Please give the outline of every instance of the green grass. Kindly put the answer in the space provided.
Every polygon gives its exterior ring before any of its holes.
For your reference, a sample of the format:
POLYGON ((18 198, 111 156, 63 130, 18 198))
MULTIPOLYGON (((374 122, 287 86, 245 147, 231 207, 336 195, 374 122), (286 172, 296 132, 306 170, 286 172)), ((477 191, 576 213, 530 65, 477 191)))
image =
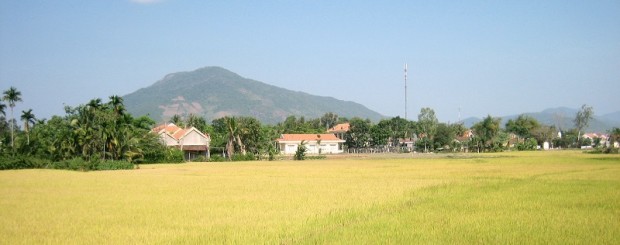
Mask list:
POLYGON ((306 161, 203 163, 160 165, 143 165, 137 170, 82 172, 58 170, 18 170, 0 171, 0 244, 165 243, 274 243, 287 244, 346 243, 350 244, 403 243, 461 244, 466 243, 515 244, 620 244, 620 158, 616 155, 597 155, 562 151, 438 156, 416 155, 412 158, 359 157, 306 161))

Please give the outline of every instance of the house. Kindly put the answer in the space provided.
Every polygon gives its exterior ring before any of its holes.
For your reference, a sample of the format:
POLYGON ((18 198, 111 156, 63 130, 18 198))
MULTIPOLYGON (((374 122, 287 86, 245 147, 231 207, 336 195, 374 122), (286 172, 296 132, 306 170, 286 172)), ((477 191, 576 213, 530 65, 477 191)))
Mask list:
POLYGON ((346 133, 348 132, 350 128, 350 124, 348 123, 340 123, 342 124, 338 124, 331 128, 327 130, 327 133, 335 134, 338 139, 344 140, 345 138, 346 133))
POLYGON ((343 144, 345 140, 340 139, 334 134, 282 134, 280 138, 276 139, 277 144, 279 149, 281 153, 286 155, 295 153, 302 143, 302 141, 307 150, 307 153, 312 154, 332 154, 343 153, 343 144))
POLYGON ((158 126, 152 129, 152 132, 158 134, 163 142, 166 146, 178 148, 184 152, 185 159, 191 160, 199 156, 203 156, 208 159, 210 156, 209 148, 210 138, 208 134, 204 134, 194 127, 186 128, 182 128, 172 123, 171 123, 158 126))
POLYGON ((597 142, 602 146, 607 146, 611 143, 609 141, 610 137, 609 135, 597 133, 586 133, 582 135, 583 140, 584 139, 590 139, 591 141, 591 145, 594 146, 597 139, 601 141, 597 142))

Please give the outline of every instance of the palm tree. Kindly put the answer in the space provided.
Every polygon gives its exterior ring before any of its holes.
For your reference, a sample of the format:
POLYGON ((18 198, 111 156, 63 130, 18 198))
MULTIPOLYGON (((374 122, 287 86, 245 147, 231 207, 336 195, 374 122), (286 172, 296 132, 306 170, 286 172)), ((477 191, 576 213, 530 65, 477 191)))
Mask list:
POLYGON ((21 92, 16 89, 16 88, 11 86, 8 90, 4 91, 4 93, 3 100, 7 101, 11 110, 11 145, 14 149, 14 123, 13 108, 15 107, 15 103, 18 102, 22 101, 21 96, 21 92))
POLYGON ((241 154, 245 155, 246 153, 245 146, 242 141, 240 135, 240 133, 241 129, 237 119, 234 117, 226 117, 224 118, 226 125, 227 129, 228 137, 226 148, 229 160, 231 159, 232 155, 234 152, 234 147, 235 143, 237 144, 241 152, 241 154))
POLYGON ((0 114, 2 114, 2 116, 6 116, 5 112, 6 106, 5 104, 0 101, 0 114))
POLYGON ((117 116, 121 116, 124 114, 125 110, 123 103, 123 98, 119 96, 115 95, 113 95, 109 97, 110 101, 108 103, 112 108, 117 116))
POLYGON ((27 138, 27 143, 29 146, 29 136, 30 124, 32 124, 34 126, 36 120, 34 114, 32 113, 32 109, 27 110, 29 111, 22 111, 21 120, 24 121, 24 128, 26 132, 27 138))

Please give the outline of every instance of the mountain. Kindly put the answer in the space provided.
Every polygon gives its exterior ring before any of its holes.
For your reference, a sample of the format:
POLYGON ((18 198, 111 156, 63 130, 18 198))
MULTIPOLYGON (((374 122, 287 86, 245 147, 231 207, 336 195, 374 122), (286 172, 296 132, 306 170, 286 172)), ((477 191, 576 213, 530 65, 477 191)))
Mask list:
POLYGON ((328 112, 332 112, 344 117, 357 117, 366 118, 377 121, 384 117, 380 114, 354 102, 340 100, 330 97, 317 96, 285 89, 242 77, 230 71, 220 67, 205 67, 194 71, 173 73, 166 76, 152 85, 123 96, 125 105, 128 111, 134 115, 148 115, 156 121, 169 118, 176 114, 185 115, 192 113, 204 117, 208 121, 225 116, 252 116, 264 123, 273 124, 284 121, 285 118, 291 115, 309 118, 317 118, 328 112))
MULTIPOLYGON (((563 107, 556 108, 552 108, 544 110, 540 112, 524 113, 523 114, 530 116, 534 118, 541 123, 547 125, 554 125, 557 127, 565 129, 574 128, 573 120, 578 110, 578 109, 563 107)), ((614 127, 620 127, 620 111, 600 116, 594 115, 594 118, 590 121, 589 126, 585 131, 592 132, 597 132, 602 133, 606 132, 614 127)), ((482 120, 481 118, 471 117, 463 120, 464 126, 469 127, 482 120)), ((502 116, 501 126, 504 127, 507 121, 512 119, 516 119, 519 115, 510 115, 506 116, 502 116)))
POLYGON ((617 112, 606 114, 601 116, 602 119, 610 121, 615 122, 618 124, 620 124, 620 111, 617 111, 617 112))

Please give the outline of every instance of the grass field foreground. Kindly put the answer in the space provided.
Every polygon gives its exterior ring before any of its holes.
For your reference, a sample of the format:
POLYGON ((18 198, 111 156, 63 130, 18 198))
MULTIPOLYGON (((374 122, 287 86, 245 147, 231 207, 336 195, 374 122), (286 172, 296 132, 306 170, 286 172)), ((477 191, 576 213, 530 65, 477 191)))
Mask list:
POLYGON ((594 155, 577 152, 546 152, 452 155, 444 157, 386 158, 350 158, 309 161, 249 162, 237 163, 197 163, 170 165, 143 165, 138 170, 83 172, 56 170, 20 170, 0 171, 0 244, 165 243, 279 243, 287 244, 310 243, 477 243, 565 244, 569 243, 620 244, 620 158, 616 155, 594 155))

